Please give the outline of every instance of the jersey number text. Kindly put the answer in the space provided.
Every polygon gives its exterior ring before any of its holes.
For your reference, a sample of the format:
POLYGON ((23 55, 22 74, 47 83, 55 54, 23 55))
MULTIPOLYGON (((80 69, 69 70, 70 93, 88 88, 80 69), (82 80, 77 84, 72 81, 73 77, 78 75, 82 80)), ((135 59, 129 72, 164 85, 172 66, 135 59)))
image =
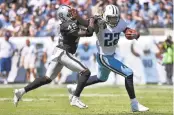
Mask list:
POLYGON ((108 47, 111 46, 116 45, 118 43, 119 37, 119 33, 106 33, 105 32, 104 37, 106 37, 110 39, 105 39, 104 44, 104 46, 108 47))
POLYGON ((153 65, 153 63, 151 59, 147 60, 143 60, 143 64, 145 68, 151 68, 153 65))
POLYGON ((73 30, 77 29, 77 24, 75 23, 73 23, 68 26, 68 30, 73 30))

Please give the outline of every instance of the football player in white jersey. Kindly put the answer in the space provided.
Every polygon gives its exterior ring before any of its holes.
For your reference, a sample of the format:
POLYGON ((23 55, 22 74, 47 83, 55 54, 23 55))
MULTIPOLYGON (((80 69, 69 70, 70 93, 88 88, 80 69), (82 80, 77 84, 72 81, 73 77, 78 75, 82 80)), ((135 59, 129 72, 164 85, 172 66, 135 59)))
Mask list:
MULTIPOLYGON (((138 39, 139 37, 139 33, 132 29, 128 28, 126 22, 122 19, 120 17, 120 12, 118 7, 114 5, 107 5, 102 16, 94 16, 95 21, 93 22, 95 23, 94 30, 97 36, 97 42, 96 44, 98 49, 97 60, 99 66, 98 67, 98 72, 97 76, 93 76, 92 75, 93 79, 88 79, 86 86, 87 86, 101 82, 105 82, 108 78, 109 74, 111 71, 115 73, 119 74, 125 77, 125 86, 131 101, 131 108, 133 112, 140 111, 147 111, 150 109, 140 104, 136 98, 134 90, 133 76, 133 72, 131 69, 115 58, 115 54, 116 46, 119 40, 120 33, 123 32, 125 33, 128 39, 138 39)), ((76 10, 74 10, 72 14, 73 14, 73 16, 77 18, 79 22, 88 23, 88 21, 87 20, 83 20, 78 14, 76 10)), ((71 102, 71 96, 76 88, 76 85, 68 85, 67 87, 70 94, 69 98, 71 102)))
POLYGON ((148 83, 157 83, 159 82, 158 78, 159 80, 159 77, 157 69, 157 58, 161 58, 160 57, 161 54, 159 53, 155 53, 150 50, 150 46, 149 45, 145 45, 143 52, 143 54, 136 52, 133 47, 133 42, 131 45, 131 51, 133 55, 140 58, 142 62, 145 76, 145 82, 148 83))

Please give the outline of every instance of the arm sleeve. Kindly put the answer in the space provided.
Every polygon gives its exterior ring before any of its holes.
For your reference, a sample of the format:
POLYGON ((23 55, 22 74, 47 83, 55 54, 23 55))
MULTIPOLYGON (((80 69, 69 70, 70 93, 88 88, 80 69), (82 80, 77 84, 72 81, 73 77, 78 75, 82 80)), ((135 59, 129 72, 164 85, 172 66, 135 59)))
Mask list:
POLYGON ((89 37, 93 35, 93 31, 90 27, 86 30, 81 30, 75 31, 69 34, 70 35, 80 37, 85 37, 85 36, 89 37))
POLYGON ((83 26, 88 27, 89 23, 89 20, 86 20, 80 17, 77 18, 79 24, 83 26))
POLYGON ((126 31, 124 30, 128 29, 126 20, 122 19, 120 19, 119 27, 122 31, 126 31))
POLYGON ((87 30, 85 30, 79 29, 76 33, 75 31, 73 35, 76 35, 80 37, 84 37, 85 36, 89 37, 93 35, 94 29, 94 20, 95 22, 94 18, 90 18, 89 20, 89 24, 87 28, 87 30))
POLYGON ((89 37, 93 35, 94 29, 94 28, 89 26, 87 29, 86 34, 86 36, 90 36, 89 37))

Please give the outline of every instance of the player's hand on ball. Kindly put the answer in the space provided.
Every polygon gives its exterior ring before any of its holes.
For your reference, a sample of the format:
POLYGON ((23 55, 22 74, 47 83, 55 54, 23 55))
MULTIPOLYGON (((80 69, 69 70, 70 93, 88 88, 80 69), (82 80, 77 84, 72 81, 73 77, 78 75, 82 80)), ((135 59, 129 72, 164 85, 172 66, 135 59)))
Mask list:
POLYGON ((136 30, 132 29, 127 29, 125 33, 125 37, 130 40, 137 39, 140 37, 139 31, 138 33, 136 30))

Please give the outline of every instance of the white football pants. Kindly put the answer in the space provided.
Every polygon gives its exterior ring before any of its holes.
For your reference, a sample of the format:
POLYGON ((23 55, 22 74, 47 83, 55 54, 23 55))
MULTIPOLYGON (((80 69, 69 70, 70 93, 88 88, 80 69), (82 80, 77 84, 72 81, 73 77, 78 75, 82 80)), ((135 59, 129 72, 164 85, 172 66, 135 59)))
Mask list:
POLYGON ((47 69, 46 74, 45 76, 50 78, 52 80, 56 78, 58 73, 60 72, 63 67, 64 66, 71 70, 75 72, 80 72, 85 70, 86 69, 87 69, 75 56, 60 48, 56 47, 55 48, 51 57, 51 60, 49 64, 47 69))

